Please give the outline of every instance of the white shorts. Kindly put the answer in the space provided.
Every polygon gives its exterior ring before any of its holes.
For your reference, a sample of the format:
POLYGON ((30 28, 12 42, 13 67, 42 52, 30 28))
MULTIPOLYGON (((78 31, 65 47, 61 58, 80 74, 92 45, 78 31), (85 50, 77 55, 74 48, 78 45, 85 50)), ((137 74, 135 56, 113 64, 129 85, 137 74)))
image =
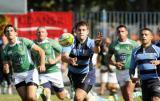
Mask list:
POLYGON ((54 73, 40 74, 39 73, 40 84, 43 84, 49 82, 49 81, 52 82, 53 85, 59 88, 63 88, 64 86, 62 75, 62 73, 60 72, 54 72, 54 73))
POLYGON ((39 85, 39 80, 38 76, 39 78, 38 74, 39 76, 37 69, 32 69, 34 70, 25 71, 27 72, 18 73, 14 73, 13 76, 14 81, 14 85, 18 84, 24 81, 25 81, 26 84, 30 82, 32 82, 38 85, 39 85))
POLYGON ((110 73, 112 72, 104 72, 106 73, 101 73, 101 74, 100 78, 101 82, 108 83, 118 83, 116 75, 116 73, 114 72, 110 73))
POLYGON ((127 81, 131 81, 129 74, 129 69, 125 70, 117 70, 117 74, 116 72, 117 76, 118 82, 120 86, 124 86, 125 85, 127 81))

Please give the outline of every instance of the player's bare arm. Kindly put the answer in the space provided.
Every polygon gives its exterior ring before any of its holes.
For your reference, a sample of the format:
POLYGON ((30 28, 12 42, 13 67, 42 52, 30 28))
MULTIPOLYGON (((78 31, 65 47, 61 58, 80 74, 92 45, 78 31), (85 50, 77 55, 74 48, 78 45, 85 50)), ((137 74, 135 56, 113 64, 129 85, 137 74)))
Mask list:
POLYGON ((112 54, 109 54, 108 56, 108 60, 110 64, 116 66, 116 68, 120 70, 123 69, 124 65, 122 62, 117 62, 112 60, 112 54))
POLYGON ((46 70, 45 65, 45 53, 40 47, 35 44, 32 46, 32 48, 33 50, 37 52, 38 52, 38 53, 40 57, 40 63, 38 67, 38 68, 40 72, 44 72, 46 70))
POLYGON ((55 64, 59 61, 61 60, 61 54, 59 54, 53 61, 53 59, 49 57, 48 59, 48 63, 51 64, 55 64))
POLYGON ((100 46, 102 42, 102 37, 103 37, 101 32, 98 32, 96 37, 95 40, 95 45, 94 49, 93 49, 95 53, 99 53, 100 51, 100 46))
POLYGON ((152 59, 151 64, 156 65, 154 66, 160 65, 160 60, 153 60, 152 59))
POLYGON ((62 55, 62 61, 73 65, 73 66, 77 66, 76 62, 77 60, 77 58, 73 58, 69 57, 69 54, 65 52, 63 52, 62 55))

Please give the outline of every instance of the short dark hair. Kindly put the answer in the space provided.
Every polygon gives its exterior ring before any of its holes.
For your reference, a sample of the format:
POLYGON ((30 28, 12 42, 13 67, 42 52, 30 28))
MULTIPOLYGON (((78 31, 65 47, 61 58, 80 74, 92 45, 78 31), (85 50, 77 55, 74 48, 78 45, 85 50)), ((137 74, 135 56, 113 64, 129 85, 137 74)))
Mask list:
POLYGON ((139 32, 139 34, 143 33, 141 32, 145 30, 149 31, 153 36, 153 31, 149 28, 146 27, 142 28, 139 32))
POLYGON ((118 29, 123 27, 124 28, 128 31, 127 27, 124 25, 123 24, 119 25, 116 29, 117 32, 118 30, 118 29))
POLYGON ((89 24, 85 21, 78 21, 80 22, 76 23, 75 28, 76 29, 81 26, 87 26, 88 30, 89 28, 89 24))
POLYGON ((13 25, 9 24, 8 23, 5 27, 3 33, 4 31, 4 35, 6 33, 9 27, 12 27, 16 33, 17 30, 13 25))

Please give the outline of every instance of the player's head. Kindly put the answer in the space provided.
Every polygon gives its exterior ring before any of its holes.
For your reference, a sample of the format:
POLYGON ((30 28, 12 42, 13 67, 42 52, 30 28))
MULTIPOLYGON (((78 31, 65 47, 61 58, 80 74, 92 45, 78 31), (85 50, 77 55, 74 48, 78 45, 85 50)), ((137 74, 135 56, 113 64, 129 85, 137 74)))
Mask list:
POLYGON ((37 39, 40 41, 42 41, 46 39, 48 34, 46 28, 42 26, 41 26, 39 27, 38 27, 36 32, 37 36, 37 39))
POLYGON ((139 37, 143 45, 150 44, 152 42, 153 38, 153 31, 151 29, 147 28, 142 28, 144 29, 141 29, 139 33, 139 37))
POLYGON ((81 21, 77 23, 75 27, 75 29, 76 35, 79 40, 80 41, 84 41, 87 37, 89 33, 89 24, 88 23, 84 21, 81 21))
POLYGON ((116 29, 116 30, 119 40, 126 40, 128 37, 128 31, 126 26, 124 25, 119 25, 116 29))
POLYGON ((4 33, 7 37, 10 41, 11 40, 15 39, 17 35, 17 31, 15 27, 13 25, 9 24, 7 25, 6 25, 4 29, 4 33))

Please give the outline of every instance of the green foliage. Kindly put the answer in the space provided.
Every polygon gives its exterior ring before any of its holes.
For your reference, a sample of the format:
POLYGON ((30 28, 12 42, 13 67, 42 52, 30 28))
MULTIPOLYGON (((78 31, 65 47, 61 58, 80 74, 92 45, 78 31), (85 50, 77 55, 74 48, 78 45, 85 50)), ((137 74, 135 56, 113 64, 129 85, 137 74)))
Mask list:
POLYGON ((82 11, 80 10, 84 9, 84 11, 91 11, 96 7, 98 10, 105 9, 109 11, 159 11, 160 9, 160 5, 159 7, 160 0, 28 0, 28 8, 29 10, 32 9, 35 11, 70 11, 68 10, 77 11, 82 11))

